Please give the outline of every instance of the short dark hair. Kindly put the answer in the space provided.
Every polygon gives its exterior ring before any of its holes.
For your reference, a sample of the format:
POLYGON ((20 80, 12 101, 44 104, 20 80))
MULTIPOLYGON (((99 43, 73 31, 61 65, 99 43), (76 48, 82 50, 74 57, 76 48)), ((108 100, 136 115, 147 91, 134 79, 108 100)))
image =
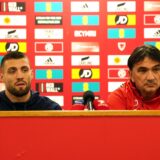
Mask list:
POLYGON ((150 45, 141 45, 143 46, 136 47, 131 54, 128 60, 128 66, 130 70, 132 70, 135 64, 143 60, 144 60, 145 57, 149 57, 151 59, 155 61, 160 62, 160 50, 154 46, 150 45))
POLYGON ((20 52, 9 52, 5 54, 1 61, 1 68, 2 68, 5 62, 6 61, 12 59, 16 59, 27 58, 27 57, 24 53, 20 52))

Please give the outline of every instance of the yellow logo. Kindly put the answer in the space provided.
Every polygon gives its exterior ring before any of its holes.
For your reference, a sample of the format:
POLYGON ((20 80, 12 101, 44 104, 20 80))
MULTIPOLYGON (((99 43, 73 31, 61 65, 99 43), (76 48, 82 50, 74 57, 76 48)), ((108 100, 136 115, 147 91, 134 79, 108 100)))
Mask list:
POLYGON ((85 91, 89 90, 89 85, 86 81, 84 84, 83 82, 83 91, 85 91))
POLYGON ((89 24, 88 23, 88 16, 83 16, 82 19, 82 23, 85 25, 89 24))
POLYGON ((53 70, 49 69, 47 71, 47 77, 46 75, 47 79, 52 79, 52 71, 53 70))
POLYGON ((12 21, 11 20, 9 17, 5 17, 4 19, 4 23, 7 24, 8 24, 12 21))

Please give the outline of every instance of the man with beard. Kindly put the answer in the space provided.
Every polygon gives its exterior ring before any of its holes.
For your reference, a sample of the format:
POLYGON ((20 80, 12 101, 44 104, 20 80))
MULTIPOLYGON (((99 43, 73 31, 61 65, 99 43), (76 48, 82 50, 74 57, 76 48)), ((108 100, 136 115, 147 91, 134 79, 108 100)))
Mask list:
POLYGON ((30 63, 28 57, 24 54, 20 52, 11 52, 6 54, 3 58, 1 62, 1 79, 5 86, 5 90, 0 92, 0 110, 61 110, 61 106, 47 97, 43 96, 40 96, 38 92, 35 92, 31 90, 31 81, 33 77, 33 73, 30 67, 30 63))
POLYGON ((111 109, 121 110, 125 109, 130 110, 159 110, 160 108, 160 52, 156 47, 149 45, 144 45, 138 47, 134 49, 128 60, 129 74, 129 80, 122 85, 122 86, 111 93, 110 94, 108 98, 107 103, 111 109))

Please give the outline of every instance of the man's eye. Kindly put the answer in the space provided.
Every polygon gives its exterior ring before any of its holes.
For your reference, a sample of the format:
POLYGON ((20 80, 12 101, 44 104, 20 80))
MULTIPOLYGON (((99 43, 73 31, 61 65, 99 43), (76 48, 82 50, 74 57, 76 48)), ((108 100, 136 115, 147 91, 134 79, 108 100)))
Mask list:
POLYGON ((156 67, 158 68, 154 68, 153 71, 155 72, 159 72, 160 71, 160 67, 156 67))
POLYGON ((24 72, 28 72, 29 69, 27 68, 23 68, 22 71, 22 72, 26 73, 24 72))
POLYGON ((9 70, 8 73, 14 73, 14 70, 9 70))
POLYGON ((147 71, 146 69, 139 69, 138 71, 143 73, 147 71))
POLYGON ((9 68, 8 73, 12 74, 15 73, 16 70, 14 69, 10 69, 9 68))

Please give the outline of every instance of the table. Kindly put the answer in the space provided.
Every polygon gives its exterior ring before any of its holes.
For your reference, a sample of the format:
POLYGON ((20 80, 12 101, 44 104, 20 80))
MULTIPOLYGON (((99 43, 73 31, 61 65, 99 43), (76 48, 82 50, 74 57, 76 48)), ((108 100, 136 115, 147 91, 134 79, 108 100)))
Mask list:
POLYGON ((156 160, 160 159, 160 111, 116 111, 109 110, 105 111, 0 111, 0 160, 156 160))

